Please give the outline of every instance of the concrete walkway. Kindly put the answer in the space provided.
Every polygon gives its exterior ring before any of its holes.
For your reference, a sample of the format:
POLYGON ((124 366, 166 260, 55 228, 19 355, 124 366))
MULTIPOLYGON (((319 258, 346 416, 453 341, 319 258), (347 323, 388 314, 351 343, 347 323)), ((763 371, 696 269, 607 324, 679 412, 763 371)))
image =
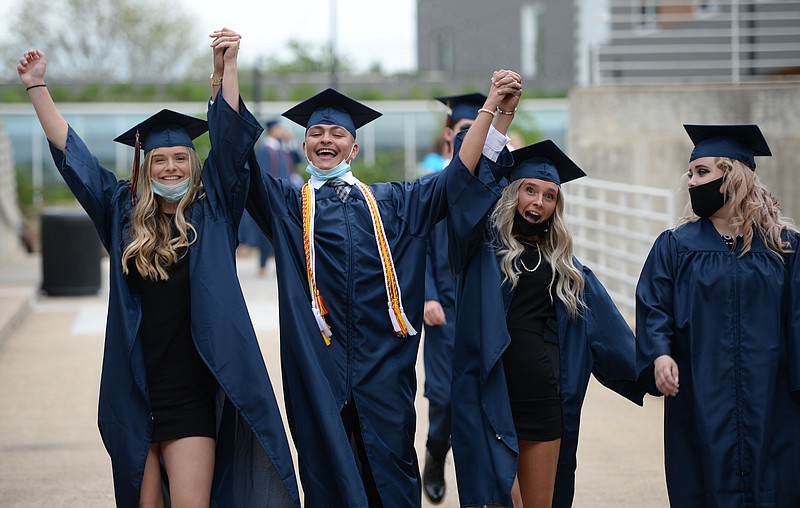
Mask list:
MULTIPOLYGON (((23 255, 0 267, 0 506, 7 508, 29 507, 66 508, 106 508, 114 505, 110 463, 96 427, 97 404, 107 299, 107 260, 102 263, 103 284, 97 295, 81 297, 50 297, 39 293, 41 265, 40 257, 23 255)), ((668 506, 662 465, 662 400, 648 397, 644 408, 637 407, 592 381, 583 413, 574 506, 600 508, 658 508, 668 506)), ((277 301, 275 274, 257 278, 255 256, 239 258, 239 273, 270 375, 281 402, 281 380, 278 353, 277 301)), ((422 461, 427 424, 427 401, 421 395, 424 378, 421 353, 417 367, 419 373, 417 450, 422 461)), ((448 492, 441 507, 458 507, 452 458, 448 458, 448 492)))

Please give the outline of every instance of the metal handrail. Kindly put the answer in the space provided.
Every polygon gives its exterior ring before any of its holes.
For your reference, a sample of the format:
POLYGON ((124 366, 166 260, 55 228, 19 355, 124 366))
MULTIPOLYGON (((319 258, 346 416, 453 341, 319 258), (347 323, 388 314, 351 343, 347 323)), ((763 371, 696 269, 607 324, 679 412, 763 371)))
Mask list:
POLYGON ((622 183, 590 178, 584 178, 570 183, 565 190, 566 220, 572 236, 576 256, 597 275, 624 316, 632 323, 635 310, 635 289, 642 266, 657 235, 675 224, 675 208, 676 192, 661 188, 622 183))

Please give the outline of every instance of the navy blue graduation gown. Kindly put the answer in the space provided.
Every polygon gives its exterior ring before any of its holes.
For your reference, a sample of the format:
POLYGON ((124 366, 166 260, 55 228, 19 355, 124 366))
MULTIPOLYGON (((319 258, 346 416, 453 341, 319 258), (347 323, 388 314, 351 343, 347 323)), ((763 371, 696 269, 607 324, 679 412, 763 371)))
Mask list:
MULTIPOLYGON (((366 450, 384 507, 419 507, 421 500, 418 460, 414 446, 416 374, 415 365, 420 336, 399 337, 394 334, 387 307, 387 297, 370 214, 360 189, 353 187, 346 202, 340 201, 332 187, 322 186, 316 193, 316 272, 318 289, 330 312, 327 318, 332 330, 331 345, 326 346, 311 310, 304 253, 300 191, 288 180, 273 178, 259 170, 256 161, 251 157, 252 186, 247 208, 274 244, 278 282, 283 384, 290 426, 298 452, 299 470, 307 507, 367 507, 367 501, 355 459, 339 415, 345 404, 356 403, 366 450)), ((445 215, 447 208, 447 188, 457 192, 469 181, 459 170, 450 177, 447 169, 432 177, 411 182, 378 183, 370 186, 377 201, 396 268, 406 314, 417 332, 422 328, 425 259, 428 237, 435 223, 445 215)))
MULTIPOLYGON (((244 207, 250 173, 241 169, 262 129, 253 116, 241 104, 241 116, 220 99, 207 112, 212 149, 201 173, 205 194, 192 205, 187 217, 197 231, 197 240, 189 249, 189 271, 191 298, 191 331, 195 346, 218 382, 218 437, 211 507, 299 506, 299 495, 289 448, 278 406, 237 277, 235 255, 238 223, 244 207)), ((64 179, 93 222, 110 257, 110 289, 98 414, 98 423, 103 442, 111 458, 117 506, 137 508, 143 472, 151 440, 152 427, 144 357, 138 331, 142 312, 138 294, 132 289, 122 271, 121 256, 125 247, 132 209, 129 181, 118 181, 113 172, 103 168, 75 132, 70 128, 64 153, 50 145, 53 158, 64 179)))
MULTIPOLYGON (((772 507, 795 508, 800 506, 800 314, 800 262, 796 253, 782 255, 783 261, 766 248, 758 236, 754 235, 751 252, 742 257, 732 252, 707 218, 663 232, 657 239, 644 265, 637 288, 637 366, 650 392, 657 394, 653 379, 653 362, 659 355, 670 354, 679 367, 679 394, 665 399, 665 462, 670 503, 677 507, 772 507)), ((798 234, 785 234, 795 252, 798 247, 798 234)))
MULTIPOLYGON (((452 383, 453 409, 452 445, 455 461, 460 502, 462 506, 491 505, 512 506, 511 491, 516 473, 519 449, 503 369, 502 355, 511 341, 506 324, 506 313, 513 294, 509 286, 502 284, 502 273, 495 250, 489 243, 488 216, 504 184, 493 185, 496 176, 486 173, 481 166, 474 179, 485 183, 470 186, 451 207, 449 216, 451 264, 458 274, 456 336, 452 383)), ((559 344, 563 430, 553 502, 553 507, 568 507, 572 505, 581 409, 591 373, 601 383, 637 404, 642 405, 643 393, 635 383, 635 349, 633 333, 604 288, 591 271, 574 258, 574 266, 583 273, 585 280, 584 299, 587 306, 578 319, 570 319, 563 304, 556 299, 557 321, 544 335, 559 344)), ((497 175, 505 161, 501 159, 499 165, 490 165, 497 175)))
POLYGON ((425 378, 425 396, 429 401, 429 429, 428 436, 435 446, 444 446, 449 445, 451 418, 451 380, 455 327, 455 279, 450 269, 448 254, 447 220, 443 219, 435 226, 429 240, 426 265, 425 300, 439 301, 447 321, 444 325, 430 326, 425 325, 424 354, 425 378))

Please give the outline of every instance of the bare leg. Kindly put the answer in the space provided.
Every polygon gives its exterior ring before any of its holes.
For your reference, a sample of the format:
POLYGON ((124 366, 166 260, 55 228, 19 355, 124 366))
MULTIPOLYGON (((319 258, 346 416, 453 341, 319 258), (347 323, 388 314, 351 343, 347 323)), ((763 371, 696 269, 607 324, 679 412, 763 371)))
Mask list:
POLYGON ((140 494, 139 508, 164 508, 160 467, 160 449, 159 444, 155 443, 150 446, 146 461, 140 494))
POLYGON ((522 496, 521 495, 519 483, 519 477, 517 476, 512 487, 512 499, 514 508, 523 508, 522 496))
POLYGON ((196 436, 161 442, 161 448, 170 486, 170 495, 172 508, 192 508, 210 505, 211 489, 213 478, 215 455, 215 440, 208 437, 200 437, 196 436))
POLYGON ((518 476, 522 498, 525 508, 550 508, 552 504, 561 439, 550 441, 519 441, 520 453, 518 467, 518 476))

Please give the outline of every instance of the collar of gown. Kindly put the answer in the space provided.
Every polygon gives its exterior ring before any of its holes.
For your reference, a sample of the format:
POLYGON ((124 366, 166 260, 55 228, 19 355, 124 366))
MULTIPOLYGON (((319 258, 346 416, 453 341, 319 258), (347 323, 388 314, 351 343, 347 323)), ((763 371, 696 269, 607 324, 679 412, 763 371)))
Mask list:
MULTIPOLYGON (((309 183, 315 190, 319 190, 328 180, 322 179, 315 176, 310 176, 309 183)), ((339 177, 350 185, 355 185, 358 180, 354 176, 351 171, 346 172, 346 173, 339 177)))

